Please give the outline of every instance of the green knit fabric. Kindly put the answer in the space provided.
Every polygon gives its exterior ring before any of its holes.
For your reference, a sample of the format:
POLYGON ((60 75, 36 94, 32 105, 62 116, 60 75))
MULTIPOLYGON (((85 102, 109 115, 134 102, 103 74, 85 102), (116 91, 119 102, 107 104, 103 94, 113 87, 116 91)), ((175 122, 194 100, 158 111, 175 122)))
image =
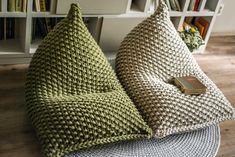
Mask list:
POLYGON ((80 9, 78 5, 72 3, 68 16, 59 23, 47 36, 37 50, 32 59, 27 77, 26 88, 26 93, 27 111, 41 143, 46 156, 53 156, 57 157, 62 156, 78 149, 90 147, 95 145, 134 139, 149 138, 152 133, 151 129, 147 126, 130 99, 126 94, 116 77, 111 67, 108 63, 104 55, 88 31, 82 20, 80 9))

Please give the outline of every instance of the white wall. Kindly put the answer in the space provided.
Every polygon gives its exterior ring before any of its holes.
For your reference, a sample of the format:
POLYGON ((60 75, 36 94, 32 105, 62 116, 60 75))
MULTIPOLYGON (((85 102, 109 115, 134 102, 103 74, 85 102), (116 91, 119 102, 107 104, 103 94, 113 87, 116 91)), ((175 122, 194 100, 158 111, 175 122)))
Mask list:
POLYGON ((217 18, 212 31, 213 33, 226 34, 235 34, 235 0, 223 0, 222 3, 224 3, 224 8, 222 14, 219 16, 217 18))

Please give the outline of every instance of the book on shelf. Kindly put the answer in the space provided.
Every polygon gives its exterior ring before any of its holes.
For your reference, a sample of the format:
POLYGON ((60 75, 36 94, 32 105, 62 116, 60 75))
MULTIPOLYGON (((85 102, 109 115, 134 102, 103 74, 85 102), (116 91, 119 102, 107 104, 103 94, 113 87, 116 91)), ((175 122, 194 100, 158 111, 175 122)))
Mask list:
POLYGON ((15 18, 6 18, 6 39, 11 39, 15 38, 15 18))
POLYGON ((27 11, 27 0, 23 0, 22 3, 22 11, 25 12, 27 11))
POLYGON ((46 4, 45 0, 40 0, 40 10, 41 12, 45 12, 46 10, 46 4))
POLYGON ((15 11, 19 12, 22 11, 22 0, 16 0, 15 3, 16 7, 15 5, 15 11))
POLYGON ((189 7, 188 6, 188 11, 199 11, 200 7, 202 7, 202 5, 203 1, 201 0, 190 0, 189 7))
POLYGON ((200 0, 196 0, 195 2, 193 11, 199 11, 199 8, 200 0))
POLYGON ((15 6, 16 8, 16 3, 15 2, 17 1, 13 0, 8 0, 8 5, 7 3, 8 7, 8 11, 11 12, 15 12, 16 10, 15 6))
POLYGON ((191 25, 194 25, 196 18, 197 17, 186 17, 185 20, 185 22, 191 25))
POLYGON ((40 12, 40 0, 34 0, 35 11, 38 12, 40 12))
POLYGON ((176 11, 181 11, 181 9, 180 5, 179 0, 175 0, 175 2, 177 9, 176 11))
POLYGON ((50 10, 50 0, 34 0, 33 3, 34 3, 33 6, 33 10, 37 12, 45 12, 50 10))
POLYGON ((204 10, 205 8, 206 2, 208 2, 204 0, 200 0, 198 11, 200 10, 204 10))
POLYGON ((202 25, 197 21, 196 20, 195 25, 199 31, 201 36, 203 37, 204 29, 205 29, 203 25, 202 25))
POLYGON ((8 0, 8 2, 7 7, 9 12, 26 12, 27 8, 27 0, 8 0))
POLYGON ((200 17, 197 21, 204 27, 204 31, 202 35, 203 39, 205 39, 209 26, 209 22, 204 18, 200 17))
POLYGON ((197 0, 190 0, 189 7, 188 6, 188 11, 190 11, 194 10, 194 5, 196 1, 197 0))
POLYGON ((171 9, 175 11, 176 9, 177 11, 176 5, 174 0, 168 0, 170 1, 171 9))
POLYGON ((180 5, 179 0, 165 0, 167 5, 169 9, 169 10, 174 11, 181 11, 181 9, 180 5))
POLYGON ((15 18, 0 18, 0 40, 12 39, 15 38, 15 18))

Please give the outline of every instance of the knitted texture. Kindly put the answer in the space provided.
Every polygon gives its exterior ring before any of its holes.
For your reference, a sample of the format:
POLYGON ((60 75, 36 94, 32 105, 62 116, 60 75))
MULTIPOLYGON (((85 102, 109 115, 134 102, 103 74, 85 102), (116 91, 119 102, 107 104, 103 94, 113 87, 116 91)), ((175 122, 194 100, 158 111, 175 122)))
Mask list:
POLYGON ((220 130, 217 125, 213 125, 208 127, 194 131, 186 133, 173 135, 163 138, 159 139, 153 138, 149 140, 143 139, 145 140, 125 141, 118 143, 113 143, 108 145, 96 146, 90 149, 85 149, 78 152, 75 152, 69 155, 64 156, 67 157, 215 157, 216 154, 219 147, 220 141, 220 130))
POLYGON ((168 11, 166 6, 161 0, 158 9, 155 13, 141 23, 130 32, 125 38, 121 45, 117 55, 116 64, 117 74, 123 86, 144 118, 147 123, 153 130, 155 137, 161 138, 171 134, 194 130, 229 119, 234 119, 235 113, 231 105, 214 83, 204 74, 174 27, 170 20, 168 11), (183 94, 172 82, 173 77, 189 76, 191 75, 196 76, 207 88, 206 93, 198 96, 192 96, 183 94))
POLYGON ((45 152, 45 156, 59 157, 79 149, 112 142, 135 139, 147 138, 151 136, 151 130, 144 121, 132 101, 125 93, 114 72, 102 52, 88 31, 82 20, 80 9, 78 5, 72 4, 68 16, 59 23, 47 36, 39 47, 34 55, 30 64, 26 85, 26 93, 27 111, 30 118, 45 152))

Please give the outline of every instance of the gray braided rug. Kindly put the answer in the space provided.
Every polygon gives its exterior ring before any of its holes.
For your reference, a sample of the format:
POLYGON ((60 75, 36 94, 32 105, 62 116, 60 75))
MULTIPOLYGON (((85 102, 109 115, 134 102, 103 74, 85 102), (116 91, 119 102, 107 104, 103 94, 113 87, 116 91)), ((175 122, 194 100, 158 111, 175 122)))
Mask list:
POLYGON ((64 156, 67 157, 214 157, 216 154, 219 147, 220 139, 220 128, 216 125, 211 126, 206 128, 187 133, 171 135, 161 139, 142 140, 136 141, 131 141, 98 146, 94 147, 90 149, 81 150, 78 152, 64 156))

